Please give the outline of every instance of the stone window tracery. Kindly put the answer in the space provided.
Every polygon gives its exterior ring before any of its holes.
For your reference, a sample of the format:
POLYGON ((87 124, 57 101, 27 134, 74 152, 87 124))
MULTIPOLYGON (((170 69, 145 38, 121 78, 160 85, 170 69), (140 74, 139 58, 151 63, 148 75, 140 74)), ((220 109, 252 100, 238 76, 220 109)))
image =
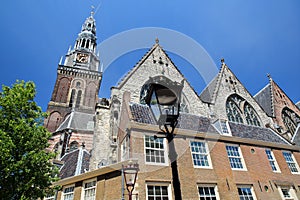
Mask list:
POLYGON ((259 118, 255 110, 254 109, 246 100, 239 96, 235 94, 230 96, 229 96, 226 102, 226 113, 229 121, 234 122, 240 123, 244 123, 244 120, 248 125, 257 126, 261 126, 261 123, 259 118))
POLYGON ((284 108, 282 111, 282 118, 286 128, 291 134, 294 134, 296 130, 297 126, 297 122, 300 121, 300 119, 298 115, 292 111, 287 108, 284 108))
POLYGON ((228 118, 229 121, 234 122, 243 123, 243 120, 241 116, 241 111, 238 106, 236 100, 235 102, 233 98, 229 99, 228 99, 226 103, 226 110, 228 118))
POLYGON ((246 103, 244 106, 244 112, 246 120, 248 125, 260 126, 260 123, 258 119, 257 115, 255 111, 250 104, 246 103))

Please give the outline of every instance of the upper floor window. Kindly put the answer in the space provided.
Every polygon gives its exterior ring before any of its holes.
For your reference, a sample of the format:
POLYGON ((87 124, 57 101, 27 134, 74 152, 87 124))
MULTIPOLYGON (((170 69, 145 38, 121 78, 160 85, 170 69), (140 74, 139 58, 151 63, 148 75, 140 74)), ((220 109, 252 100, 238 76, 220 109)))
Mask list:
POLYGON ((274 172, 280 172, 280 170, 275 158, 273 153, 272 150, 268 149, 265 149, 266 154, 269 161, 271 167, 274 172))
POLYGON ((299 173, 299 167, 294 158, 291 152, 283 151, 283 155, 289 168, 292 173, 299 173))
POLYGON ((234 169, 245 169, 244 164, 244 163, 240 149, 240 147, 236 145, 226 145, 226 149, 230 164, 231 168, 234 169))
POLYGON ((211 167, 211 163, 208 149, 207 144, 208 143, 197 141, 192 141, 191 140, 190 145, 192 156, 194 166, 199 167, 211 167))
POLYGON ((94 180, 90 181, 84 182, 83 187, 83 200, 95 200, 96 188, 96 180, 94 180))
POLYGON ((227 116, 229 121, 234 122, 240 123, 244 123, 244 121, 246 121, 248 125, 259 126, 261 126, 260 120, 257 114, 253 108, 246 100, 239 96, 235 94, 230 96, 229 96, 226 103, 226 110, 227 116))
POLYGON ((157 164, 158 164, 164 163, 165 165, 167 158, 166 160, 165 143, 165 139, 163 138, 159 138, 155 139, 147 135, 145 135, 145 149, 146 163, 157 164))
POLYGON ((66 187, 63 189, 63 193, 62 197, 63 196, 62 200, 73 200, 74 194, 74 186, 68 186, 70 187, 66 187))

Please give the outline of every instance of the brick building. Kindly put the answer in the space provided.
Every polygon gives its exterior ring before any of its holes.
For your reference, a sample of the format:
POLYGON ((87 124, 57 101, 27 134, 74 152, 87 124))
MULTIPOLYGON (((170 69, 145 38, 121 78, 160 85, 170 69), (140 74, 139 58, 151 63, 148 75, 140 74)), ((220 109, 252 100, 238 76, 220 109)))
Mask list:
POLYGON ((145 101, 150 78, 174 81, 183 83, 181 99, 181 111, 175 131, 174 145, 178 156, 177 163, 182 199, 216 199, 220 200, 249 199, 300 199, 300 155, 299 150, 300 110, 270 77, 268 85, 255 95, 251 95, 226 64, 224 60, 221 61, 220 71, 199 96, 160 45, 158 40, 141 59, 111 91, 111 99, 100 98, 96 101, 102 74, 98 72, 99 60, 95 52, 95 21, 91 15, 85 22, 73 49, 68 52, 64 65, 59 65, 57 79, 48 110, 51 114, 44 124, 53 133, 52 149, 60 152, 62 164, 61 171, 62 180, 54 184, 63 186, 56 196, 46 199, 118 199, 127 198, 127 192, 123 190, 124 186, 121 169, 130 159, 138 163, 140 169, 133 194, 135 199, 174 199, 173 180, 167 140, 159 128, 154 114, 145 101), (84 140, 87 145, 80 145, 84 140))

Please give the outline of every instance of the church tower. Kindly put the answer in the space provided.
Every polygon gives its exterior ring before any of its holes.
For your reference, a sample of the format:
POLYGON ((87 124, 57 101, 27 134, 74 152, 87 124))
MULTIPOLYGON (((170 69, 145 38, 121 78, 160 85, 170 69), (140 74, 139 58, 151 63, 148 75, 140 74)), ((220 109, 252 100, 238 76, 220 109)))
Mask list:
POLYGON ((95 105, 97 101, 101 80, 102 74, 99 70, 99 57, 96 53, 97 42, 96 41, 96 23, 92 13, 85 21, 82 26, 81 31, 78 35, 73 48, 70 47, 65 57, 64 62, 60 61, 57 70, 57 77, 51 99, 48 105, 47 112, 49 113, 49 117, 45 121, 45 127, 51 132, 56 131, 65 120, 69 114, 73 111, 90 114, 94 113, 95 105))

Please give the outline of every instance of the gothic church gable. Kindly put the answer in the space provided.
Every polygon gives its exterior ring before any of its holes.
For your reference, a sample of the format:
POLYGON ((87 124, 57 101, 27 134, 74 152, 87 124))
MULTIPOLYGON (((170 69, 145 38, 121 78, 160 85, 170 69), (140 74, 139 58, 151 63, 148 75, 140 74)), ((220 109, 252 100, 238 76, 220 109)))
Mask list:
MULTIPOLYGON (((131 95, 130 101, 134 103, 141 103, 141 99, 143 94, 142 89, 144 84, 148 81, 150 77, 164 76, 169 79, 173 81, 180 82, 184 79, 184 85, 182 97, 182 104, 183 112, 189 112, 195 114, 202 115, 206 115, 205 105, 202 103, 194 90, 188 82, 183 75, 173 63, 166 53, 157 42, 143 57, 136 65, 123 79, 118 85, 116 89, 119 90, 118 98, 121 98, 123 93, 126 91, 129 91, 131 95)), ((111 95, 116 95, 115 93, 111 95)))
POLYGON ((229 121, 235 122, 248 125, 265 127, 265 125, 271 122, 270 119, 252 96, 222 60, 222 65, 219 73, 211 82, 200 95, 201 100, 209 104, 210 113, 211 117, 223 119, 227 119, 229 121))

